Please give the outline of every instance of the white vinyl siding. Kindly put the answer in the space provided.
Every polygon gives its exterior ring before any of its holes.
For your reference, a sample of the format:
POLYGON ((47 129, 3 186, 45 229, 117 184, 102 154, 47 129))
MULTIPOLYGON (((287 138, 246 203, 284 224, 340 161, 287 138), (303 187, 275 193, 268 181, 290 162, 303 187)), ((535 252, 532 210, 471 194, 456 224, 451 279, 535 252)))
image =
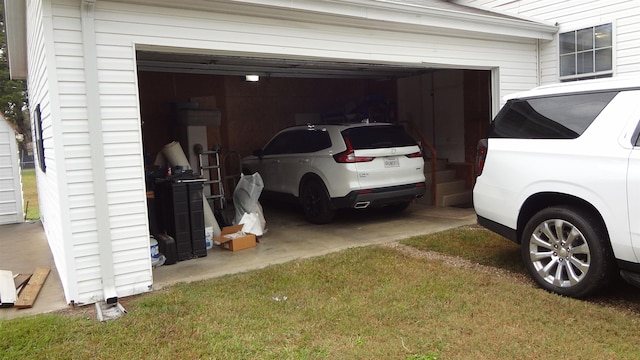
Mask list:
POLYGON ((18 151, 14 130, 9 125, 6 120, 0 117, 0 225, 4 224, 19 223, 24 221, 22 187, 18 151))
MULTIPOLYGON (((54 140, 55 134, 54 119, 58 114, 55 88, 50 88, 56 83, 57 75, 52 65, 54 60, 46 55, 53 49, 51 45, 49 6, 40 0, 27 0, 26 5, 28 63, 28 84, 30 105, 33 110, 36 105, 40 105, 46 172, 42 172, 36 165, 40 217, 43 224, 63 287, 66 299, 70 301, 75 298, 76 290, 76 284, 75 271, 69 257, 70 251, 70 246, 67 241, 69 225, 64 216, 68 211, 63 200, 66 196, 66 186, 60 186, 59 176, 64 174, 64 161, 60 170, 57 154, 58 142, 54 140)), ((35 115, 35 111, 31 111, 32 123, 32 130, 35 115)))
MULTIPOLYGON (((451 30, 446 34, 423 25, 378 22, 362 18, 263 8, 226 1, 192 11, 176 4, 175 8, 135 5, 123 2, 96 1, 90 16, 94 28, 98 85, 99 119, 89 119, 95 108, 88 107, 94 87, 87 83, 88 59, 84 59, 89 44, 84 44, 82 13, 80 0, 43 0, 52 3, 46 36, 42 34, 42 12, 34 8, 30 26, 41 30, 32 36, 34 49, 30 49, 30 78, 30 84, 40 89, 35 99, 43 108, 47 170, 43 177, 44 223, 64 285, 67 300, 82 304, 103 299, 103 270, 100 266, 103 244, 98 238, 103 230, 104 219, 95 217, 105 212, 104 204, 96 203, 96 193, 106 192, 109 238, 118 297, 148 291, 152 281, 146 201, 141 129, 135 55, 136 49, 162 49, 170 51, 333 61, 352 61, 428 68, 481 69, 495 71, 500 96, 538 86, 538 41, 532 37, 451 30), (97 169, 92 160, 92 137, 96 124, 89 121, 100 121, 104 169, 97 169), (104 171, 105 181, 95 182, 97 171, 104 171), (41 52, 46 46, 48 58, 41 52)), ((29 0, 33 7, 38 1, 29 0)))
MULTIPOLYGON (((467 4, 510 14, 558 24, 560 33, 609 23, 613 23, 613 69, 614 75, 640 75, 640 7, 637 2, 624 0, 565 0, 561 1, 547 0, 518 0, 514 1, 494 0, 462 0, 458 3, 467 4)), ((541 42, 541 83, 554 83, 558 81, 558 45, 557 38, 552 42, 547 43, 541 42)))
POLYGON ((106 191, 109 227, 117 296, 126 296, 149 290, 152 282, 150 263, 144 175, 134 56, 134 51, 131 43, 120 53, 117 47, 96 45, 99 87, 100 115, 105 169, 95 169, 91 159, 90 126, 88 116, 84 55, 81 14, 78 1, 55 1, 52 12, 56 65, 60 75, 58 83, 62 129, 63 152, 67 166, 69 217, 73 247, 71 254, 77 274, 78 291, 75 301, 79 303, 93 302, 104 298, 100 254, 99 233, 97 219, 95 191, 106 191), (94 171, 104 171, 106 184, 94 184, 94 171))
MULTIPOLYGON (((100 64, 108 63, 134 67, 133 59, 122 59, 132 44, 159 46, 166 49, 174 47, 180 51, 217 51, 229 54, 259 54, 268 57, 297 57, 341 61, 360 61, 380 63, 399 63, 413 66, 445 68, 498 69, 505 81, 500 83, 501 95, 530 88, 538 84, 537 67, 537 42, 532 39, 512 38, 488 39, 484 36, 465 37, 413 31, 409 32, 384 30, 386 26, 367 28, 308 23, 291 20, 260 18, 250 16, 175 9, 167 9, 107 2, 97 2, 96 26, 99 52, 106 46, 113 59, 99 59, 100 64)), ((346 19, 335 19, 329 22, 351 24, 346 19)))

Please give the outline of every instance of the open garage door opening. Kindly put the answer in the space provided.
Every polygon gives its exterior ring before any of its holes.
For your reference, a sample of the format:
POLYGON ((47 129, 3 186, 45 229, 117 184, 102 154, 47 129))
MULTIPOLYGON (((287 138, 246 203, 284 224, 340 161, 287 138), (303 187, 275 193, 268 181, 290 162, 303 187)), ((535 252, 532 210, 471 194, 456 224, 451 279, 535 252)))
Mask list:
POLYGON ((283 59, 242 56, 190 54, 179 52, 138 51, 137 56, 144 153, 147 160, 147 172, 165 170, 154 168, 156 158, 165 145, 174 141, 180 144, 194 171, 199 174, 202 163, 194 149, 219 150, 218 160, 208 156, 205 165, 220 164, 220 175, 217 169, 205 169, 201 174, 208 179, 222 178, 222 184, 209 184, 205 189, 214 210, 228 206, 241 171, 240 159, 262 147, 280 130, 298 124, 320 124, 368 121, 402 123, 410 134, 423 146, 427 192, 420 201, 434 206, 470 206, 474 175, 473 166, 477 141, 486 133, 491 118, 491 72, 487 70, 440 69, 392 64, 381 64, 362 62, 345 62, 311 59, 283 59), (222 193, 224 199, 214 198, 222 193))

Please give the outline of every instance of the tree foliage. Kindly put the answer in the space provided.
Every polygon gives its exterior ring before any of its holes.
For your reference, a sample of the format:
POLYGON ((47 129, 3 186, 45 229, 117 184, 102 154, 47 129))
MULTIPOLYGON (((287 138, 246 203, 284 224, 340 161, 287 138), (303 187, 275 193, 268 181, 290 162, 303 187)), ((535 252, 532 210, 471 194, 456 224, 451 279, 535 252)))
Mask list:
POLYGON ((25 80, 13 80, 10 78, 9 67, 7 56, 7 50, 4 17, 5 16, 3 2, 0 0, 0 100, 0 110, 8 121, 14 125, 18 132, 24 135, 25 139, 23 144, 28 142, 31 136, 28 118, 28 100, 25 80))

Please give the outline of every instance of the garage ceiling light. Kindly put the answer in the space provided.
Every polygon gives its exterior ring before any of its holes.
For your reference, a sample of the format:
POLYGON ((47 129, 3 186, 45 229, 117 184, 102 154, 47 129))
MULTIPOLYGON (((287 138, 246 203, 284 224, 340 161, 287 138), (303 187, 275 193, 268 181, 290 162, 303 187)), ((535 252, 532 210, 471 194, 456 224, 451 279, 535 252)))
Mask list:
POLYGON ((259 81, 259 75, 245 75, 245 81, 250 82, 255 82, 259 81))

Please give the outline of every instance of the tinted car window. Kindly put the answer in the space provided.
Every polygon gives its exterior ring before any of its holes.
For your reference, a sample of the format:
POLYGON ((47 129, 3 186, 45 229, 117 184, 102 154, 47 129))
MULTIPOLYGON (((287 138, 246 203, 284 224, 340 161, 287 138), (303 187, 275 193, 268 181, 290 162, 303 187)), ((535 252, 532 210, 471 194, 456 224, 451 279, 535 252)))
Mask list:
POLYGON ((401 125, 393 125, 389 126, 372 126, 351 128, 343 131, 342 135, 349 140, 353 149, 370 149, 379 148, 400 147, 416 145, 416 141, 409 136, 401 125))
POLYGON ((604 92, 555 96, 525 99, 515 99, 508 101, 493 121, 489 133, 489 137, 528 138, 533 139, 571 139, 576 138, 582 134, 618 92, 613 90, 612 92, 604 92))
POLYGON ((263 153, 266 155, 282 154, 287 152, 291 148, 294 138, 290 132, 284 132, 277 135, 265 146, 263 153))
POLYGON ((303 129, 284 132, 278 135, 265 147, 264 152, 265 155, 285 154, 306 153, 315 152, 324 149, 329 148, 331 145, 329 134, 325 131, 313 129, 303 129))
POLYGON ((331 143, 329 134, 325 131, 312 129, 297 131, 296 142, 296 153, 309 153, 314 152, 325 149, 331 147, 331 143))

